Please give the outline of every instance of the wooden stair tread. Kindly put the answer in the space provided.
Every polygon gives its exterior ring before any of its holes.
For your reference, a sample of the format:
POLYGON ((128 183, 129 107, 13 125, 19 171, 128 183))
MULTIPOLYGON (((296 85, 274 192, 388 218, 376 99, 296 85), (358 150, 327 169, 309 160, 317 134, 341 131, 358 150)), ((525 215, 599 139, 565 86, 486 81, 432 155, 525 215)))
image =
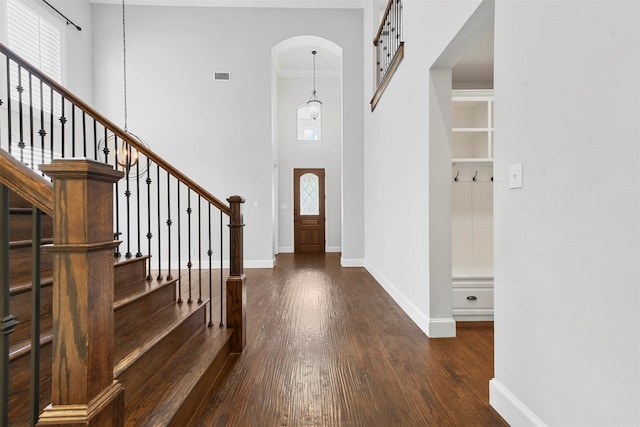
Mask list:
MULTIPOLYGON (((25 282, 27 283, 10 284, 10 296, 12 296, 28 292, 30 292, 32 288, 32 282, 25 282)), ((47 277, 42 277, 40 282, 41 284, 41 288, 53 286, 53 278, 50 276, 47 277)))
MULTIPOLYGON (((31 352, 31 339, 27 338, 11 344, 10 349, 9 356, 10 362, 21 357, 27 355, 31 352)), ((52 342, 53 338, 52 329, 52 321, 51 316, 47 316, 40 320, 44 323, 48 323, 48 325, 42 325, 41 329, 40 340, 40 345, 41 347, 48 344, 52 342), (45 321, 48 317, 48 322, 45 321)))
POLYGON ((174 284, 177 280, 177 278, 170 280, 164 279, 160 281, 154 279, 150 281, 133 281, 126 286, 117 287, 114 291, 114 310, 118 310, 125 306, 142 298, 148 294, 158 290, 163 287, 174 284))
POLYGON ((130 324, 126 331, 119 330, 115 331, 114 360, 115 362, 114 373, 116 377, 167 335, 175 328, 179 326, 182 321, 197 311, 208 302, 208 300, 200 304, 188 304, 184 303, 180 304, 175 303, 158 310, 155 315, 146 317, 140 319, 134 324, 130 324))
MULTIPOLYGON (((31 247, 32 245, 32 240, 17 240, 15 241, 11 241, 9 245, 10 249, 27 247, 31 247)), ((53 238, 42 238, 41 241, 41 245, 45 245, 54 243, 53 242, 53 238)))
MULTIPOLYGON (((219 354, 224 354, 224 349, 228 344, 233 331, 229 329, 220 329, 216 327, 208 327, 203 325, 172 357, 165 362, 157 372, 145 385, 143 391, 133 395, 125 410, 126 417, 125 426, 150 426, 167 425, 191 394, 219 354)), ((212 373, 214 380, 218 372, 212 373)))

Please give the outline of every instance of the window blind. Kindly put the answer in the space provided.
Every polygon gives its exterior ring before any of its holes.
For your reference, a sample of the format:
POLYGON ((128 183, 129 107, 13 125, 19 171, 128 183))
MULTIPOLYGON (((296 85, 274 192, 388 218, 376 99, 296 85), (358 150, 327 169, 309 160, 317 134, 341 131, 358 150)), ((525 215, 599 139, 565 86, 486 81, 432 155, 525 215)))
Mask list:
MULTIPOLYGON (((19 0, 7 0, 7 15, 8 43, 9 47, 56 82, 60 83, 62 79, 62 37, 61 30, 29 7, 19 0)), ((28 74, 24 70, 20 71, 16 64, 12 64, 10 71, 11 93, 13 99, 19 100, 19 92, 15 89, 20 85, 24 90, 22 94, 22 102, 28 103, 30 98, 34 108, 40 108, 41 102, 44 111, 51 112, 51 90, 47 87, 40 88, 40 80, 33 78, 29 83, 28 74)), ((61 108, 53 107, 56 112, 61 108)))

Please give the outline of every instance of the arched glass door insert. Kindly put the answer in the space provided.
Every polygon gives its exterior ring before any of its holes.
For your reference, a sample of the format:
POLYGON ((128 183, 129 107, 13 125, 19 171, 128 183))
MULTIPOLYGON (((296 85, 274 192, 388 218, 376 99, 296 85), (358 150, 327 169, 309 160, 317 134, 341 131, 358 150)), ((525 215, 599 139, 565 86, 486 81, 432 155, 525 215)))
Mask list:
POLYGON ((294 169, 294 248, 295 252, 316 252, 320 253, 325 252, 325 173, 324 169, 294 169))

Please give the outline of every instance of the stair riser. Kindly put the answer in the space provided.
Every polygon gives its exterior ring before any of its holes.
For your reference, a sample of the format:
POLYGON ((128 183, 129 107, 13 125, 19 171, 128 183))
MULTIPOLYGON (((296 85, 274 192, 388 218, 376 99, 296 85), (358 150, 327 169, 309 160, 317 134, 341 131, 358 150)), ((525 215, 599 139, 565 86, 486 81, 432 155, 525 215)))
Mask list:
POLYGON ((12 191, 9 191, 9 207, 29 208, 33 206, 33 205, 22 198, 12 191))
POLYGON ((169 305, 175 304, 175 283, 162 286, 156 289, 152 292, 146 294, 141 298, 116 310, 115 315, 115 331, 123 330, 129 326, 137 318, 142 318, 152 315, 160 309, 169 305))
MULTIPOLYGON (((31 269, 32 263, 31 250, 32 250, 30 245, 28 246, 12 247, 10 250, 10 282, 12 285, 31 282, 31 269)), ((50 277, 53 275, 52 270, 52 254, 45 250, 42 250, 41 255, 42 260, 41 269, 41 277, 50 277)))
MULTIPOLYGON (((10 334, 10 342, 13 343, 30 336, 31 320, 32 314, 31 303, 32 293, 30 291, 11 296, 10 301, 10 311, 16 318, 19 323, 16 327, 14 332, 10 334)), ((47 316, 51 316, 52 310, 52 285, 41 287, 41 302, 40 307, 41 313, 41 317, 47 316)))
POLYGON ((133 398, 139 391, 143 390, 143 385, 146 380, 157 371, 160 366, 186 342, 195 332, 198 328, 202 327, 205 322, 206 313, 205 311, 206 305, 203 305, 196 310, 158 343, 121 374, 117 378, 124 386, 127 391, 125 395, 125 404, 133 398))
POLYGON ((196 386, 191 391, 185 399, 183 403, 167 425, 169 427, 182 427, 186 426, 195 414, 205 398, 209 397, 216 386, 216 378, 221 374, 230 355, 231 342, 228 340, 223 348, 222 348, 204 374, 200 377, 196 386))
POLYGON ((143 284, 146 280, 146 266, 147 258, 135 258, 125 263, 116 263, 114 271, 114 282, 115 290, 122 286, 129 285, 133 282, 143 284))
MULTIPOLYGON (((9 399, 9 426, 22 426, 29 425, 29 411, 28 407, 30 398, 30 354, 25 355, 11 362, 9 377, 11 393, 9 399)), ((52 350, 53 346, 49 343, 41 346, 40 359, 41 359, 40 382, 40 408, 41 410, 51 402, 51 376, 52 350)))
MULTIPOLYGON (((22 213, 18 214, 11 214, 10 219, 10 241, 31 240, 32 238, 32 215, 29 213, 22 213)), ((51 238, 53 235, 53 226, 51 217, 44 215, 42 217, 42 229, 41 238, 51 238)))

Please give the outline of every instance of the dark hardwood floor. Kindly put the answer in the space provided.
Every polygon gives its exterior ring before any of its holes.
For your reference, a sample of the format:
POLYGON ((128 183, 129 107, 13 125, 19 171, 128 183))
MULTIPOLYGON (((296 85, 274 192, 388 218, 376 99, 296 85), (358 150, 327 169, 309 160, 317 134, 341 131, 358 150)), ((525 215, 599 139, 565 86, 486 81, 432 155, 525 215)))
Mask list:
POLYGON ((338 254, 316 255, 279 255, 277 268, 247 270, 248 296, 248 334, 246 351, 234 360, 221 380, 219 388, 192 425, 203 426, 506 426, 505 421, 488 405, 488 385, 493 373, 493 323, 458 323, 457 339, 428 339, 363 268, 340 268, 338 254))

